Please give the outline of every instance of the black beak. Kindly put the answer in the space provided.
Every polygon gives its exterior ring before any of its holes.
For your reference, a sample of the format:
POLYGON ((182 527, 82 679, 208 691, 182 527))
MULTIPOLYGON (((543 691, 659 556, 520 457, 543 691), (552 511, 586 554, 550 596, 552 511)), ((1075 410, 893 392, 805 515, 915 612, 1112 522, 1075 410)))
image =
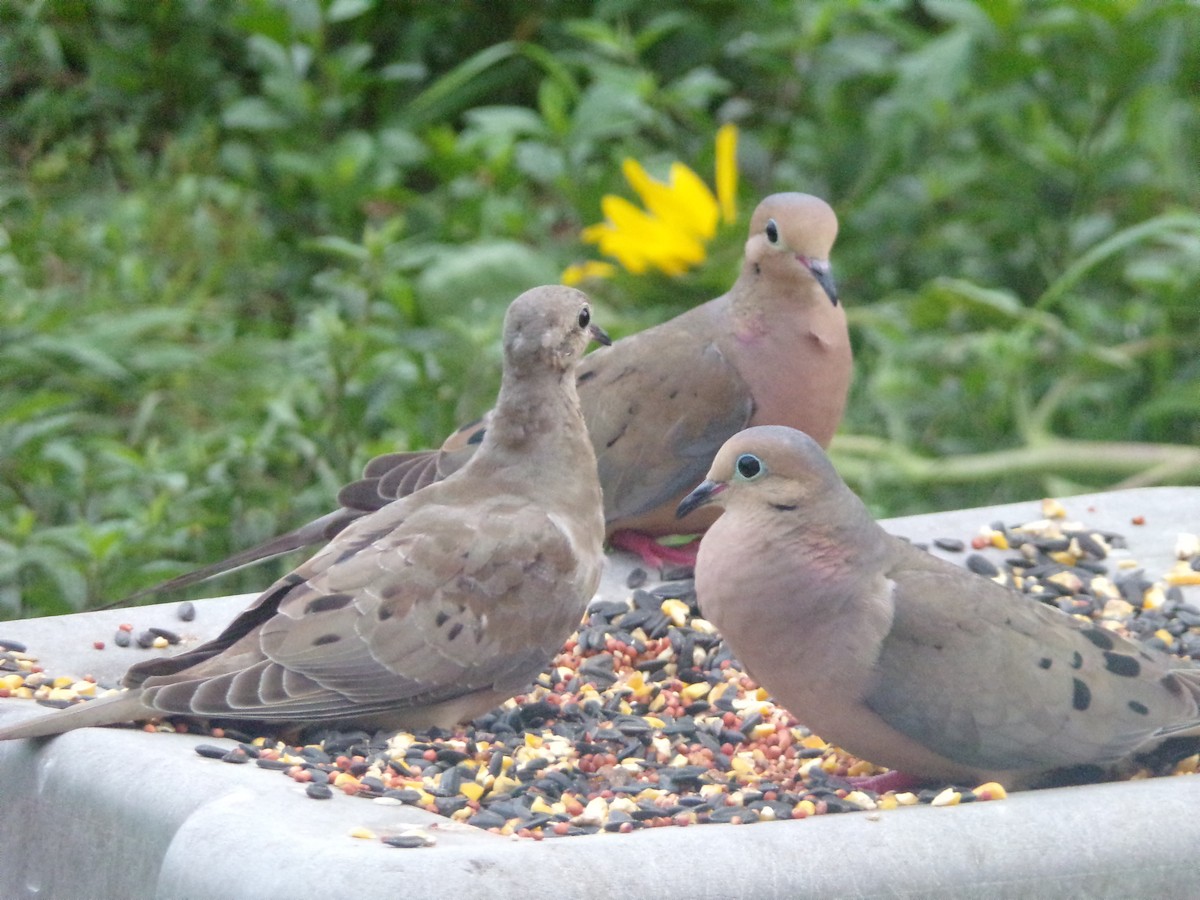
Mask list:
POLYGON ((829 263, 822 260, 809 260, 807 264, 810 272, 824 290, 834 306, 838 305, 838 290, 829 263))
POLYGON ((710 480, 705 480, 684 498, 679 504, 676 511, 676 518, 681 519, 700 507, 710 502, 728 486, 724 483, 710 480))
POLYGON ((589 333, 594 340, 605 346, 611 346, 613 342, 607 333, 599 325, 591 324, 588 328, 589 333))

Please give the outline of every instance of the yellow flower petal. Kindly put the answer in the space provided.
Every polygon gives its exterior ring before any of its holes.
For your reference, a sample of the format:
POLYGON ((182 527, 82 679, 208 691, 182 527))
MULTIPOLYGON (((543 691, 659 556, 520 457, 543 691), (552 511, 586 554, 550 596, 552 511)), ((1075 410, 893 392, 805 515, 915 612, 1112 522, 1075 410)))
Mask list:
POLYGON ((706 239, 711 238, 715 233, 719 209, 716 199, 710 189, 694 171, 682 163, 676 162, 670 167, 670 185, 672 196, 672 207, 683 220, 684 225, 691 233, 706 239))
POLYGON ((709 239, 715 232, 717 209, 716 200, 709 189, 694 171, 682 163, 673 163, 669 171, 669 181, 665 184, 650 177, 636 160, 626 159, 621 166, 624 174, 650 214, 691 236, 709 239))
POLYGON ((683 274, 690 267, 704 260, 705 253, 703 243, 683 233, 677 228, 651 216, 621 198, 609 195, 602 198, 602 206, 610 221, 585 228, 583 235, 585 241, 597 244, 602 253, 615 258, 627 271, 640 275, 652 266, 669 275, 683 274))
POLYGON ((653 192, 655 185, 660 183, 654 181, 636 159, 626 158, 622 162, 622 172, 627 181, 648 209, 650 205, 648 195, 653 192))
POLYGON ((647 212, 637 207, 624 198, 614 195, 604 195, 601 200, 601 209, 609 223, 617 230, 641 233, 647 233, 655 230, 659 223, 647 212))
POLYGON ((715 182, 717 199, 720 207, 722 220, 727 224, 735 222, 737 211, 736 199, 738 178, 736 154, 738 131, 735 125, 728 123, 718 129, 715 142, 715 182))
POLYGON ((572 264, 565 269, 560 277, 562 285, 575 286, 589 279, 610 278, 616 274, 616 266, 610 263, 592 260, 588 260, 582 263, 572 264))
MULTIPOLYGON (((605 221, 584 228, 580 236, 585 242, 595 244, 602 254, 616 259, 620 265, 633 274, 641 274, 652 267, 672 276, 680 275, 706 259, 706 242, 714 236, 718 220, 735 221, 737 180, 736 157, 737 129, 732 124, 719 129, 716 139, 716 195, 692 169, 678 161, 671 165, 666 183, 653 179, 636 159, 628 158, 622 161, 622 173, 644 205, 644 210, 619 196, 606 195, 600 200, 605 221)), ((592 261, 569 267, 562 275, 567 284, 576 284, 588 277, 607 277, 614 272, 611 264, 592 261)))
POLYGON ((588 237, 589 242, 595 243, 602 254, 615 258, 625 269, 633 274, 643 274, 648 268, 648 262, 641 250, 641 241, 607 224, 602 226, 593 226, 588 237))

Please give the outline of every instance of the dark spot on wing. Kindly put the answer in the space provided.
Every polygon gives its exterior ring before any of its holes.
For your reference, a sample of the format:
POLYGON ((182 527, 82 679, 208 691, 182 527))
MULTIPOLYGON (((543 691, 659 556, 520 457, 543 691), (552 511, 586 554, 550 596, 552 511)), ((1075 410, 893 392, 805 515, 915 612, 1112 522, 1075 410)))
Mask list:
POLYGON ((447 640, 454 640, 462 631, 463 625, 460 621, 451 627, 447 633, 447 640))
POLYGON ((1128 701, 1128 707, 1133 711, 1141 715, 1147 715, 1149 711, 1148 707, 1144 704, 1136 700, 1128 701))
POLYGON ((1107 670, 1114 674, 1125 677, 1137 677, 1140 673, 1141 665, 1134 657, 1114 652, 1104 651, 1107 670))
POLYGON ((482 443, 485 435, 486 429, 481 429, 470 436, 467 441, 467 445, 474 445, 482 443))
POLYGON ((450 617, 448 613, 443 611, 438 613, 435 619, 435 624, 437 627, 441 627, 449 621, 450 617))
POLYGON ((1169 673, 1160 679, 1160 683, 1171 693, 1177 696, 1181 695, 1183 691, 1178 679, 1173 674, 1169 673))
POLYGON ((1038 664, 1040 668, 1045 669, 1049 669, 1052 664, 1052 659, 1044 657, 1039 660, 1038 664))
POLYGON ((385 621, 391 618, 394 614, 390 607, 382 606, 377 610, 377 616, 380 621, 385 621))
POLYGON ((1096 646, 1103 650, 1112 650, 1114 643, 1111 637, 1101 629, 1092 628, 1082 631, 1082 635, 1096 646))
POLYGON ((1091 701, 1091 692, 1087 685, 1081 680, 1077 678, 1073 680, 1073 697, 1072 702, 1075 709, 1079 711, 1084 711, 1089 708, 1091 701))
POLYGON ((616 435, 613 436, 605 445, 606 449, 611 448, 625 433, 627 429, 628 425, 623 425, 616 435))
POLYGON ((323 595, 308 602, 305 607, 305 614, 316 613, 341 609, 351 603, 353 599, 351 595, 343 593, 323 595))
POLYGON ((1082 656, 1077 650, 1073 655, 1070 665, 1072 669, 1081 669, 1083 662, 1082 656))
POLYGON ((577 373, 577 384, 585 382, 594 378, 596 374, 595 369, 577 373))
POLYGON ((774 509, 781 511, 793 511, 799 507, 796 505, 781 504, 771 503, 770 506, 774 509))
POLYGON ((321 646, 335 643, 341 640, 341 636, 336 634, 326 634, 316 638, 313 642, 313 646, 321 646))

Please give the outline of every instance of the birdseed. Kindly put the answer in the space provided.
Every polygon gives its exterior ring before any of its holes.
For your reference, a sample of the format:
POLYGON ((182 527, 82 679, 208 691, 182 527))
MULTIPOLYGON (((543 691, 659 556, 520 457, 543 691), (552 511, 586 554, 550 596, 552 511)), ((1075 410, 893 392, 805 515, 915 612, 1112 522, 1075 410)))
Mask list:
MULTIPOLYGON (((212 735, 240 741, 233 749, 202 743, 195 750, 204 757, 280 771, 317 800, 341 794, 414 806, 491 832, 537 839, 713 823, 746 824, 854 811, 885 810, 920 803, 941 806, 1005 798, 1002 785, 947 785, 919 792, 869 790, 855 781, 887 771, 828 744, 779 707, 740 666, 711 624, 700 616, 690 579, 655 585, 634 578, 626 599, 598 601, 531 689, 455 732, 379 733, 326 729, 306 736, 312 742, 299 747, 236 728, 213 728, 212 735)), ((967 543, 949 536, 933 543, 955 553, 970 543, 1011 552, 1001 567, 975 553, 965 559, 970 568, 1067 612, 1088 616, 1103 626, 1193 659, 1200 659, 1200 608, 1185 601, 1180 584, 1152 580, 1121 557, 1113 574, 1103 561, 1123 552, 1124 538, 1050 517, 1015 527, 993 522, 967 543)), ((19 642, 0 640, 0 696, 27 697, 59 705, 76 698, 84 679, 49 679, 19 642)), ((1134 777, 1196 772, 1200 761, 1194 745, 1184 752, 1149 754, 1134 777)), ((422 834, 382 835, 391 846, 428 846, 422 834)), ((1179 564, 1194 574, 1196 558, 1188 555, 1179 564)), ((153 637, 177 637, 155 627, 153 637)))

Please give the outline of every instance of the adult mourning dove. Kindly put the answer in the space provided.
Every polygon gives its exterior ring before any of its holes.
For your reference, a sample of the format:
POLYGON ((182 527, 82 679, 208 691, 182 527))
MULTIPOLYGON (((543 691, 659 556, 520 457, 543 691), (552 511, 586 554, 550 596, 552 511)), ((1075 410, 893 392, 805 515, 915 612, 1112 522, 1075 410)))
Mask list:
POLYGON ((46 735, 80 727, 175 714, 280 724, 353 723, 373 727, 448 727, 482 713, 528 685, 577 625, 597 586, 603 562, 603 514, 595 460, 580 410, 572 371, 590 340, 609 341, 593 323, 587 296, 569 287, 543 287, 524 293, 510 305, 504 324, 504 373, 492 424, 473 459, 452 477, 352 522, 322 551, 269 588, 215 639, 180 655, 136 664, 124 678, 129 690, 0 730, 0 739, 46 735))
POLYGON ((1066 614, 930 554, 884 531, 840 478, 817 442, 797 431, 779 426, 745 429, 721 447, 705 480, 679 505, 682 515, 709 504, 725 509, 701 540, 696 569, 697 598, 703 614, 714 623, 743 664, 804 725, 850 752, 914 778, 976 784, 994 780, 1013 787, 1027 786, 1055 770, 1084 766, 1110 766, 1166 737, 1199 728, 1200 669, 1066 614))
MULTIPOLYGON (((842 417, 851 377, 852 358, 846 320, 827 261, 839 227, 834 212, 825 201, 807 194, 781 193, 766 197, 753 213, 740 274, 730 291, 669 321, 589 354, 578 366, 579 395, 598 461, 608 534, 616 546, 639 552, 649 564, 694 561, 694 551, 678 553, 658 544, 652 537, 700 532, 713 520, 706 510, 679 521, 673 516, 678 499, 702 477, 720 444, 747 425, 780 424, 800 428, 827 445, 842 417)), ((248 564, 331 538, 352 519, 442 478, 461 467, 477 448, 493 413, 451 434, 440 449, 386 454, 369 461, 362 479, 344 487, 337 497, 342 508, 278 538, 134 595, 180 588, 248 564)))

